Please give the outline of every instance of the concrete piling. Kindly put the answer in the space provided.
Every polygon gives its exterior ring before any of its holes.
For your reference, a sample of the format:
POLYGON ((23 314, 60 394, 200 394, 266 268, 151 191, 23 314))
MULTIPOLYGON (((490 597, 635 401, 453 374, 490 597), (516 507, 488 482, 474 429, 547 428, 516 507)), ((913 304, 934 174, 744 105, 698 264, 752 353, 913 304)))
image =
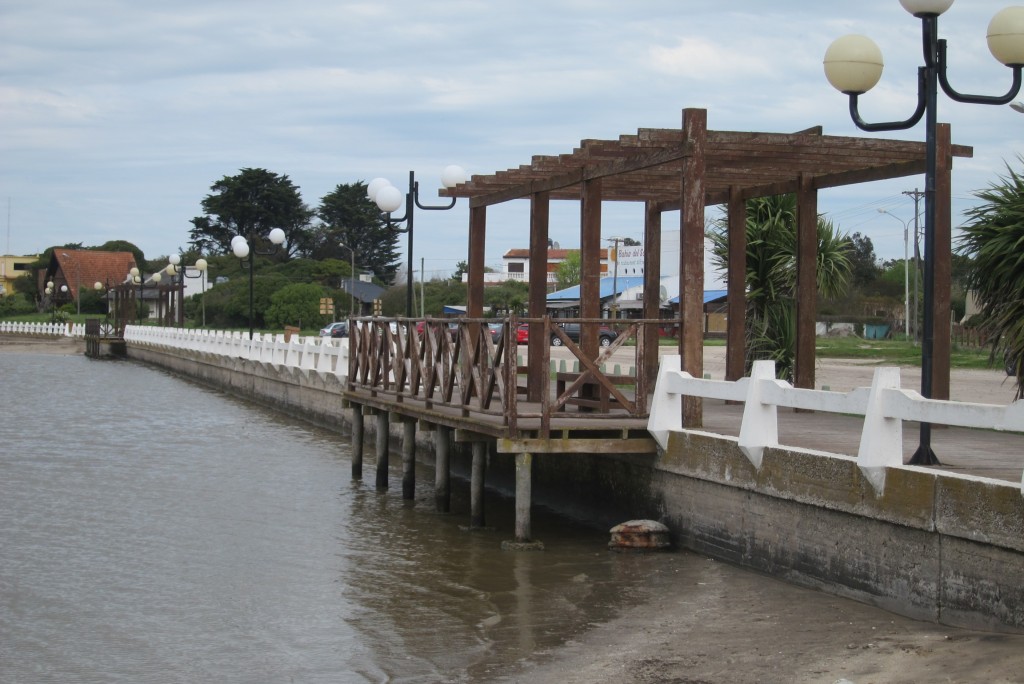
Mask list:
POLYGON ((357 480, 362 478, 363 457, 364 443, 364 417, 362 405, 354 404, 352 410, 352 440, 351 473, 352 479, 357 480))
POLYGON ((450 512, 450 463, 451 429, 444 426, 438 426, 434 433, 435 445, 435 507, 437 512, 446 513, 450 512))
POLYGON ((405 420, 403 424, 402 464, 403 468, 402 487, 402 495, 404 500, 413 500, 415 497, 415 454, 416 446, 415 442, 416 428, 416 423, 412 420, 405 420))
POLYGON ((389 414, 385 411, 381 411, 377 414, 376 435, 376 489, 388 489, 389 452, 389 414))
POLYGON ((485 526, 484 511, 484 475, 487 443, 480 441, 472 442, 471 493, 471 517, 470 524, 471 528, 481 528, 485 526))
POLYGON ((529 453, 517 453, 515 457, 515 539, 511 541, 503 541, 501 547, 505 551, 541 551, 545 549, 542 542, 531 539, 532 467, 533 455, 529 453))

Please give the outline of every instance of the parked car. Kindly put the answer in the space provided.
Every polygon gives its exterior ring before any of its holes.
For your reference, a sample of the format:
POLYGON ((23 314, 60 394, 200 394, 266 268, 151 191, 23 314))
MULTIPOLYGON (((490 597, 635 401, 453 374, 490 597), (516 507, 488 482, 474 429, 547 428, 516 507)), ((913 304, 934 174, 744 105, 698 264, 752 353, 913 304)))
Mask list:
MULTIPOLYGON (((447 323, 449 336, 454 342, 459 333, 459 324, 453 321, 447 323)), ((415 326, 417 336, 421 339, 423 339, 424 333, 426 326, 426 321, 420 319, 415 326)), ((433 319, 432 324, 437 325, 441 324, 443 322, 433 319)))
POLYGON ((337 338, 348 336, 348 325, 347 321, 341 321, 330 324, 319 331, 319 336, 337 338))
MULTIPOLYGON (((602 325, 598 333, 600 347, 608 347, 618 337, 618 333, 614 330, 606 326, 602 325)), ((566 335, 573 342, 578 344, 580 340, 580 331, 581 325, 578 323, 566 323, 561 326, 566 335)), ((563 340, 556 334, 552 332, 551 339, 551 346, 563 346, 563 340)))

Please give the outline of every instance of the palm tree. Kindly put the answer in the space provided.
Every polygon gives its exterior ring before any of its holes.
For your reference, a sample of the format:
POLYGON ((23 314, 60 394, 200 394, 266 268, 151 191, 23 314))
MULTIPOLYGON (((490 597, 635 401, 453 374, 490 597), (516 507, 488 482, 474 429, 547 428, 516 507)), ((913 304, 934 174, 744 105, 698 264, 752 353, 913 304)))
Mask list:
MULTIPOLYGON (((754 360, 768 359, 775 360, 778 378, 792 380, 795 359, 796 327, 795 299, 796 289, 797 204, 795 195, 789 194, 754 199, 747 202, 746 238, 747 337, 746 344, 745 369, 748 374, 754 360)), ((838 234, 832 223, 819 216, 817 223, 818 240, 816 274, 818 293, 830 299, 844 294, 851 274, 850 251, 853 245, 847 236, 838 234)), ((725 270, 728 262, 727 218, 723 217, 713 222, 706 234, 712 244, 712 262, 720 270, 725 270)))
POLYGON ((968 222, 964 227, 957 251, 973 259, 966 279, 969 288, 974 290, 990 340, 992 362, 1006 363, 1007 371, 1016 377, 1016 399, 1024 398, 1024 176, 1007 166, 1008 175, 984 190, 974 193, 983 203, 967 211, 968 222))

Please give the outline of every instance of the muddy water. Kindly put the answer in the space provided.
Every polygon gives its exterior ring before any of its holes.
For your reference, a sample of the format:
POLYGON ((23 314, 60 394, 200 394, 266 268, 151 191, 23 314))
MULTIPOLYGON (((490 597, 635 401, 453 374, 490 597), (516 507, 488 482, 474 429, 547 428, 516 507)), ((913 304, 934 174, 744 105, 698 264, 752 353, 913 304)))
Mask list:
POLYGON ((402 502, 399 470, 393 471, 390 491, 375 491, 371 465, 363 482, 351 482, 348 439, 283 417, 149 368, 125 362, 95 362, 81 356, 0 353, 0 375, 5 399, 0 421, 0 676, 6 684, 52 682, 481 682, 550 651, 648 597, 635 580, 653 568, 680 562, 677 554, 644 559, 607 553, 607 534, 537 511, 532 528, 548 549, 542 553, 503 554, 499 542, 512 536, 512 502, 490 496, 486 515, 493 529, 467 533, 468 493, 463 483, 455 483, 452 515, 433 513, 432 472, 421 473, 415 502, 402 502))

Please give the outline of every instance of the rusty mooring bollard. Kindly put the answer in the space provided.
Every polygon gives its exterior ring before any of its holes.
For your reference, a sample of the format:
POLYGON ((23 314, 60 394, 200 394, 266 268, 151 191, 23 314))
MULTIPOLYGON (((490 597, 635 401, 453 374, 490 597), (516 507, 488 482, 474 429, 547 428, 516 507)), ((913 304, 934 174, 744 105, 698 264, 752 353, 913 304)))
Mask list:
POLYGON ((670 546, 669 529, 662 523, 651 520, 632 520, 617 525, 610 530, 611 538, 608 546, 611 551, 654 551, 666 549, 670 546))

